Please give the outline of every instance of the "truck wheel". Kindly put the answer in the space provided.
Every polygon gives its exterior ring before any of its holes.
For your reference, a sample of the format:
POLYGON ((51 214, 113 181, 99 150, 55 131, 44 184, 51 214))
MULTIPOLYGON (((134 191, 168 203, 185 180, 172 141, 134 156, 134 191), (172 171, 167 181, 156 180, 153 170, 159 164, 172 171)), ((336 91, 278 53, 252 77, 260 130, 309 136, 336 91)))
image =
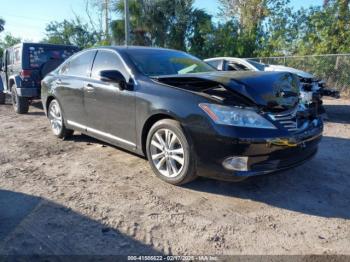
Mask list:
POLYGON ((16 89, 16 85, 13 85, 11 91, 11 97, 13 106, 16 113, 20 114, 24 114, 28 113, 29 109, 29 103, 28 98, 18 96, 16 89))
POLYGON ((6 98, 6 94, 2 92, 0 92, 0 104, 5 104, 6 98))

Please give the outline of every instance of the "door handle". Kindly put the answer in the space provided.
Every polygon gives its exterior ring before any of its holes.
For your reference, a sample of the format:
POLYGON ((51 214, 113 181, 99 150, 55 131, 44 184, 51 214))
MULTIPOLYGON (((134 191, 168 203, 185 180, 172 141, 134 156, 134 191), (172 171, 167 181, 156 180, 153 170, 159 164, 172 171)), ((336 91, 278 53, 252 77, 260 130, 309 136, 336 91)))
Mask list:
POLYGON ((56 81, 55 79, 55 83, 59 85, 60 84, 62 84, 62 80, 61 79, 57 79, 56 81))
POLYGON ((94 91, 94 86, 91 84, 89 83, 85 85, 85 87, 86 91, 90 93, 94 91))

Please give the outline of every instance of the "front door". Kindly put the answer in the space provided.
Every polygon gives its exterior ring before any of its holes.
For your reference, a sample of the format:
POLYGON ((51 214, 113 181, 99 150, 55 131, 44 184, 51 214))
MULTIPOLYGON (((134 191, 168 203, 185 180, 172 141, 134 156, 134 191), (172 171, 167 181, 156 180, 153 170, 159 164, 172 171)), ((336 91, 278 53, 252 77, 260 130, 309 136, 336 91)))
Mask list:
POLYGON ((99 78, 99 72, 103 70, 118 70, 123 74, 127 81, 130 81, 130 76, 125 68, 121 59, 114 51, 102 50, 97 53, 92 70, 91 79, 85 83, 84 92, 84 106, 86 111, 88 131, 101 138, 124 146, 135 147, 136 136, 135 123, 135 98, 133 90, 121 90, 117 84, 102 82, 99 78))

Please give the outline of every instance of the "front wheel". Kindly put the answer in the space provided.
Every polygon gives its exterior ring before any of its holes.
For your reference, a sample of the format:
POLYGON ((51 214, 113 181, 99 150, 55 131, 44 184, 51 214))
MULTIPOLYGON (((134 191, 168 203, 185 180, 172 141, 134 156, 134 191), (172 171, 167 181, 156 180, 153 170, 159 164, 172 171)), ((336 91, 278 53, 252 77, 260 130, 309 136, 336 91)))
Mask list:
POLYGON ((56 137, 64 139, 67 138, 72 135, 74 131, 66 128, 64 124, 64 121, 61 108, 60 105, 56 99, 55 99, 50 102, 48 109, 48 118, 50 122, 52 131, 56 137))
POLYGON ((179 122, 168 119, 157 121, 149 132, 146 146, 148 159, 151 166, 156 175, 163 180, 174 185, 182 185, 192 181, 197 177, 195 167, 194 154, 190 145, 190 140, 183 131, 179 122))
POLYGON ((13 85, 11 89, 11 94, 12 104, 14 109, 16 113, 20 114, 24 114, 28 113, 29 109, 29 102, 28 98, 24 97, 18 96, 16 89, 16 85, 13 85))

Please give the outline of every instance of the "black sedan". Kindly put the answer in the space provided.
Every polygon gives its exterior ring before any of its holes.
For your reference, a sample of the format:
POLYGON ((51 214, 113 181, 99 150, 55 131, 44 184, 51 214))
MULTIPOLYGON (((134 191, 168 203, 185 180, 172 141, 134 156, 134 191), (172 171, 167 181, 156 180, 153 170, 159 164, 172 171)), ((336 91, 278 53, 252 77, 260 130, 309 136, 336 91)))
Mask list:
POLYGON ((299 80, 294 74, 281 72, 220 72, 195 57, 180 51, 156 48, 132 47, 102 47, 82 51, 73 56, 42 81, 42 98, 43 106, 51 124, 53 133, 60 138, 68 137, 76 130, 88 135, 147 157, 156 175, 167 182, 178 185, 186 183, 199 176, 213 177, 226 180, 240 180, 252 176, 264 174, 293 167, 300 164, 315 155, 322 135, 323 125, 321 120, 299 104, 299 80))

